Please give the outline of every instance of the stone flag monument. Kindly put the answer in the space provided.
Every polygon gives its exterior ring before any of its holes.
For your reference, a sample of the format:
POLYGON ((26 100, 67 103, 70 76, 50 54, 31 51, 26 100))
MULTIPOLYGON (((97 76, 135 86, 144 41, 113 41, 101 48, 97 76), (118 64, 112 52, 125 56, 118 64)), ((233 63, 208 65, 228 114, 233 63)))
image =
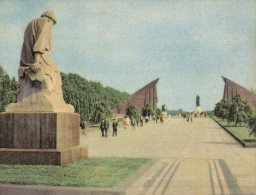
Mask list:
POLYGON ((8 105, 5 112, 0 114, 0 163, 13 164, 30 164, 61 165, 85 158, 88 156, 87 146, 80 146, 80 133, 79 129, 80 121, 80 115, 75 113, 73 106, 65 103, 63 96, 61 75, 57 65, 53 63, 50 56, 51 46, 51 31, 57 20, 53 11, 47 11, 42 14, 40 18, 31 21, 25 30, 23 46, 22 47, 20 65, 18 70, 19 84, 19 89, 17 93, 17 103, 13 103, 8 105))

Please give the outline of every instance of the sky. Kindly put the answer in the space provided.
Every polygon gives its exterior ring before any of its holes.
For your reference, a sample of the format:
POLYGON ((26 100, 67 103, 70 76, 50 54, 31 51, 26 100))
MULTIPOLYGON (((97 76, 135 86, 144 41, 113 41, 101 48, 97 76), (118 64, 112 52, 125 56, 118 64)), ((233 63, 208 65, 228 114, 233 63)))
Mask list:
POLYGON ((211 110, 223 95, 224 83, 221 77, 222 75, 249 89, 256 87, 256 0, 178 0, 164 1, 126 0, 115 1, 57 0, 0 0, 0 63, 9 75, 17 77, 17 71, 19 64, 21 47, 23 42, 24 31, 27 25, 31 20, 39 17, 46 10, 53 10, 57 18, 57 24, 53 27, 52 38, 52 59, 64 73, 75 73, 89 80, 101 82, 105 86, 109 86, 131 94, 156 78, 160 79, 157 85, 158 97, 158 106, 165 104, 169 110, 181 108, 192 112, 195 108, 196 95, 200 95, 200 102, 203 110, 211 110))

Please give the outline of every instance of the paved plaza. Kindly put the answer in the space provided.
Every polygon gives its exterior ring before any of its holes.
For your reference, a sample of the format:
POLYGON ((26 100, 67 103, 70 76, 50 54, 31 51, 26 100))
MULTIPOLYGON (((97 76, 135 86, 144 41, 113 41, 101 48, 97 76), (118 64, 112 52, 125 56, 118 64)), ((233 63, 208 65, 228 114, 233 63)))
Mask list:
POLYGON ((143 157, 153 159, 151 164, 140 176, 135 178, 127 190, 127 194, 155 195, 159 194, 172 195, 229 195, 256 194, 256 148, 244 148, 222 129, 211 118, 206 118, 194 119, 192 124, 181 118, 173 118, 170 122, 166 120, 163 124, 151 122, 136 130, 119 128, 118 137, 112 137, 110 132, 108 138, 101 138, 100 130, 89 132, 81 138, 83 143, 88 144, 89 152, 89 157, 143 157))

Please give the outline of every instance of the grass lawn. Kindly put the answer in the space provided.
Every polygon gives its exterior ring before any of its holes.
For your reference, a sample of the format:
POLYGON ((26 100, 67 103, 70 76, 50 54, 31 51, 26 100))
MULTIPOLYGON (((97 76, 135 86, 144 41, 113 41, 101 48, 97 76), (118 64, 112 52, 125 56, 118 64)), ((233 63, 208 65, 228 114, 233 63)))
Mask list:
POLYGON ((113 187, 117 185, 124 180, 133 173, 145 163, 150 159, 134 158, 89 158, 89 159, 81 161, 71 164, 64 166, 50 166, 28 165, 0 165, 0 183, 18 184, 37 185, 62 186, 68 186, 91 187, 113 187))
POLYGON ((245 141, 246 142, 256 142, 256 137, 250 136, 249 135, 249 129, 247 127, 233 126, 229 126, 227 125, 227 121, 225 120, 220 119, 216 117, 214 117, 215 120, 223 126, 229 131, 232 133, 241 140, 245 141))

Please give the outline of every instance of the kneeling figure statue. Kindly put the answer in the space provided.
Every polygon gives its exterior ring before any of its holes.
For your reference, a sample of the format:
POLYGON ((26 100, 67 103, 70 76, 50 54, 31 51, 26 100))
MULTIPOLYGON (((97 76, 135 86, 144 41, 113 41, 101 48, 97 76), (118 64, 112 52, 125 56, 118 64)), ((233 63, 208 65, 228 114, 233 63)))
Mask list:
POLYGON ((63 96, 61 75, 57 65, 53 63, 50 56, 51 46, 51 34, 52 28, 56 23, 56 19, 55 14, 51 11, 47 11, 42 14, 40 18, 31 21, 26 28, 24 35, 24 39, 21 54, 20 66, 18 70, 19 84, 19 89, 17 93, 17 103, 9 104, 6 109, 6 112, 74 112, 74 106, 65 103, 63 96))

